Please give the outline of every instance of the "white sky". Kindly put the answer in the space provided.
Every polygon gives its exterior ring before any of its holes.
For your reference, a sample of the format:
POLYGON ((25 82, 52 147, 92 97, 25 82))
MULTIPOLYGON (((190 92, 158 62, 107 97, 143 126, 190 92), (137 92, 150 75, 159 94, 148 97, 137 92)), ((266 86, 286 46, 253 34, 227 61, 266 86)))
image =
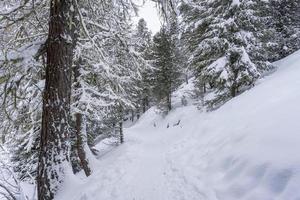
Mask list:
POLYGON ((159 31, 161 24, 159 18, 159 14, 157 8, 155 7, 155 3, 150 0, 145 0, 145 4, 144 5, 142 0, 135 0, 138 6, 143 5, 142 7, 139 7, 138 17, 135 20, 135 24, 140 18, 144 18, 146 20, 148 28, 151 30, 152 34, 154 34, 159 31))

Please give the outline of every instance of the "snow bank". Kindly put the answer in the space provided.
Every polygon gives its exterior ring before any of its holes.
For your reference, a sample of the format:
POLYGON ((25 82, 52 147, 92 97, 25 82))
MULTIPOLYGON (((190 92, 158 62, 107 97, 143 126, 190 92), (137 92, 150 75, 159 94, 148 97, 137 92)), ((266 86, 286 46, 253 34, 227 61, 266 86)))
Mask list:
MULTIPOLYGON (((260 81, 254 88, 233 99, 217 110, 210 113, 204 113, 199 111, 192 105, 177 107, 164 118, 157 114, 155 107, 148 110, 135 125, 125 130, 126 138, 125 144, 114 149, 99 158, 98 165, 92 176, 77 182, 72 180, 57 198, 61 200, 95 200, 99 199, 124 200, 253 200, 300 200, 300 194, 299 188, 300 182, 300 122, 300 51, 274 64, 278 66, 277 72, 260 81)), ((174 96, 179 96, 183 93, 178 91, 174 96)), ((182 88, 190 88, 190 86, 182 86, 182 88)))
POLYGON ((182 154, 174 163, 182 163, 180 169, 188 181, 206 195, 205 199, 220 199, 225 200, 246 199, 272 199, 293 200, 300 199, 298 188, 300 184, 300 157, 299 153, 300 131, 300 108, 299 104, 300 94, 300 51, 274 64, 279 67, 277 72, 261 81, 256 87, 230 101, 218 110, 212 113, 190 116, 188 127, 194 127, 195 131, 191 131, 191 128, 184 128, 186 133, 191 134, 180 144, 181 149, 174 152, 174 156, 182 154), (208 187, 206 193, 204 187, 208 187))

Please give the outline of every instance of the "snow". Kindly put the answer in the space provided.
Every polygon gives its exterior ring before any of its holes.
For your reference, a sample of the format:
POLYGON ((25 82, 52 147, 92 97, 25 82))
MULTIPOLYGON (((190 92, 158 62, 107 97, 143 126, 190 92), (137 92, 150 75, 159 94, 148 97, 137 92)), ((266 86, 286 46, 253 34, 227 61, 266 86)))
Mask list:
POLYGON ((160 116, 154 106, 148 110, 133 127, 125 129, 126 143, 116 148, 111 148, 96 161, 97 168, 91 176, 87 178, 73 176, 67 180, 66 186, 56 199, 88 200, 97 199, 132 200, 251 200, 255 199, 300 200, 299 188, 300 182, 300 157, 299 153, 300 129, 300 108, 299 104, 300 92, 300 51, 276 63, 278 71, 260 81, 254 88, 233 99, 217 110, 209 113, 201 112, 191 105, 178 107, 181 94, 191 90, 192 84, 184 85, 174 93, 176 108, 165 117, 160 116))
POLYGON ((183 102, 183 101, 187 101, 187 104, 192 102, 194 90, 195 87, 194 86, 195 78, 193 77, 189 79, 188 78, 188 82, 181 85, 176 91, 172 93, 172 107, 174 108, 182 106, 183 102))
POLYGON ((232 6, 236 6, 235 5, 239 6, 241 2, 240 0, 233 0, 232 2, 232 6))
POLYGON ((209 70, 211 74, 215 74, 217 72, 221 72, 221 73, 220 77, 224 79, 227 79, 229 75, 228 74, 225 67, 228 61, 227 60, 226 56, 224 56, 220 58, 213 62, 212 64, 208 66, 208 72, 209 70))

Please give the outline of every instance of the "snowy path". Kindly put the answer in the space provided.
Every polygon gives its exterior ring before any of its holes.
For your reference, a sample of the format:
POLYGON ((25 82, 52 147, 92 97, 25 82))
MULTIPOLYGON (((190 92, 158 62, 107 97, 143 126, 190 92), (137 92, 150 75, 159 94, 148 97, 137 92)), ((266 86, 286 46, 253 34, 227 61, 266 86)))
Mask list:
POLYGON ((137 128, 125 129, 127 139, 125 144, 118 147, 102 157, 100 157, 98 163, 94 164, 99 169, 94 169, 94 173, 90 178, 76 184, 76 189, 74 186, 76 181, 72 179, 67 183, 71 188, 68 193, 64 193, 59 199, 90 200, 94 199, 117 200, 197 200, 206 199, 207 191, 202 191, 199 186, 192 182, 190 175, 184 171, 186 163, 179 164, 180 160, 178 154, 185 154, 185 149, 181 146, 185 144, 179 141, 185 136, 180 131, 180 126, 168 128, 164 127, 156 128, 152 127, 148 130, 137 128))

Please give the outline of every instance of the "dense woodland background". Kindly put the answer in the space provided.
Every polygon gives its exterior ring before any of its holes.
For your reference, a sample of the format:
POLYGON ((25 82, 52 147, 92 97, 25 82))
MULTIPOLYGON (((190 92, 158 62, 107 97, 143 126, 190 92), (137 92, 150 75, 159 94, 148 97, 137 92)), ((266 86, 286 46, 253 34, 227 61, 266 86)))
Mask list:
MULTIPOLYGON (((37 183, 38 200, 52 200, 64 178, 64 172, 71 167, 74 174, 83 170, 88 177, 91 173, 88 157, 98 154, 93 146, 107 137, 115 138, 115 143, 120 144, 127 140, 123 135, 123 124, 129 121, 135 122, 150 106, 156 105, 160 108, 162 115, 167 115, 172 108, 171 94, 184 82, 188 82, 191 77, 195 77, 196 88, 193 94, 199 109, 209 111, 216 109, 232 98, 251 88, 258 79, 275 70, 271 63, 287 56, 300 48, 300 2, 296 0, 213 0, 181 0, 157 1, 157 6, 161 13, 163 24, 160 31, 154 35, 148 30, 146 20, 140 19, 136 27, 132 21, 138 8, 131 0, 117 0, 113 1, 99 0, 6 0, 0 2, 0 117, 1 123, 0 127, 1 147, 11 158, 9 163, 2 162, 1 167, 13 175, 16 183, 13 187, 0 184, 4 191, 2 195, 7 199, 15 199, 22 192, 17 185, 21 181, 37 183)), ((186 100, 182 98, 183 106, 186 100)))

